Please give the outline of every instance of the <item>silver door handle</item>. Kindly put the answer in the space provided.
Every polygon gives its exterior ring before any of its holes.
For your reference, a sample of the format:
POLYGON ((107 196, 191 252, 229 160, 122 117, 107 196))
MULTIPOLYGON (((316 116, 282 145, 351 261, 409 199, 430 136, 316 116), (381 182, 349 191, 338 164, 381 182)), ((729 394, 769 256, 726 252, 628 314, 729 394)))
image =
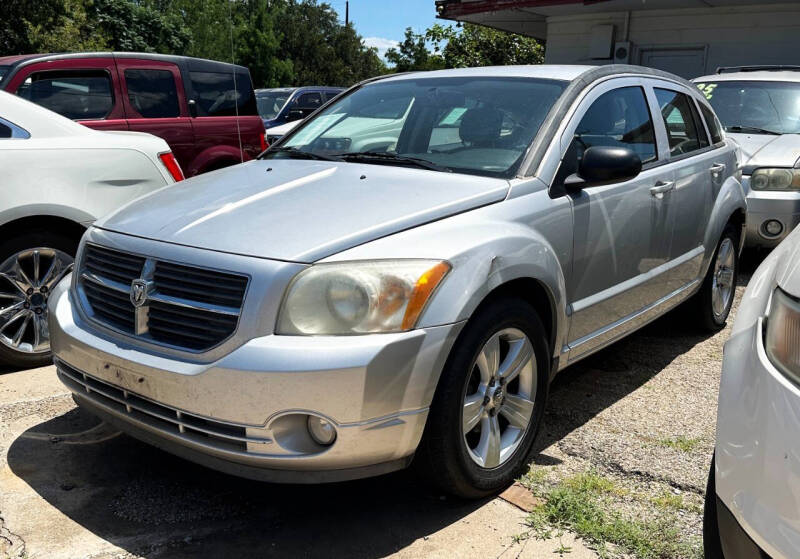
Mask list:
POLYGON ((719 163, 711 166, 710 170, 712 174, 713 175, 717 176, 723 173, 726 169, 726 165, 721 163, 719 163))
POLYGON ((650 188, 651 195, 659 199, 663 198, 664 194, 674 189, 674 181, 658 181, 654 187, 650 188))

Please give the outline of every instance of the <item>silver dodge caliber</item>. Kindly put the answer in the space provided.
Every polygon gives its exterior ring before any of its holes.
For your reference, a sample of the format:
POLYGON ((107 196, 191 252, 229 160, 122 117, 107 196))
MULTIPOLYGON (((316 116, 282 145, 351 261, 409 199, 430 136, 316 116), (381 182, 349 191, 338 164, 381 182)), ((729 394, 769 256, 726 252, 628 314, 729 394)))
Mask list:
POLYGON ((188 180, 134 202, 95 224, 83 237, 71 281, 63 281, 49 299, 52 346, 59 375, 79 404, 129 434, 185 458, 240 476, 279 482, 318 482, 365 477, 414 465, 448 492, 473 498, 502 489, 526 468, 543 415, 549 384, 556 372, 649 322, 692 296, 698 323, 712 330, 724 326, 732 301, 746 209, 735 148, 717 129, 706 99, 696 87, 673 75, 634 66, 534 66, 464 69, 389 76, 358 85, 320 109, 255 161, 188 180))

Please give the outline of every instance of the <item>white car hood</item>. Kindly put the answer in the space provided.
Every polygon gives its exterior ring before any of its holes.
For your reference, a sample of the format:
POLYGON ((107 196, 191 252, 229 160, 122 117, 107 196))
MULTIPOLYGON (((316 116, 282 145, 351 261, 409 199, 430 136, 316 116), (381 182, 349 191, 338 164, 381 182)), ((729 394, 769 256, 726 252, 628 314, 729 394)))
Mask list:
POLYGON ((800 134, 769 135, 761 134, 727 133, 728 137, 732 138, 742 149, 743 158, 742 167, 794 167, 800 160, 800 134))

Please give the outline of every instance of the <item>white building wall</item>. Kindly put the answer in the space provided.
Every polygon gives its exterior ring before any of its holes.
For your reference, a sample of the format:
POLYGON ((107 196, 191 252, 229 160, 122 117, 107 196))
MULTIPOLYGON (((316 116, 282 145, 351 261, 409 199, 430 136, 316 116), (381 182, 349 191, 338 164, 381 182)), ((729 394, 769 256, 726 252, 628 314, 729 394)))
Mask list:
POLYGON ((717 67, 753 64, 787 64, 800 65, 800 2, 778 4, 742 6, 733 8, 652 10, 599 14, 553 17, 547 19, 546 63, 585 63, 602 64, 614 62, 613 58, 593 59, 589 54, 593 28, 610 24, 614 26, 614 42, 619 43, 627 40, 632 43, 628 63, 657 66, 690 77, 715 71, 717 67))

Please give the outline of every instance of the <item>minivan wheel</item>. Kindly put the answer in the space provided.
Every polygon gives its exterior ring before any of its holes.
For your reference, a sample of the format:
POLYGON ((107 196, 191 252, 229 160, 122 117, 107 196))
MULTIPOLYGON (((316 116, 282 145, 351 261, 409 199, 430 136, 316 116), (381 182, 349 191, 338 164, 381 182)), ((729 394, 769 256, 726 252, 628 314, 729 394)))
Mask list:
POLYGON ((0 243, 0 362, 14 367, 29 368, 47 365, 51 360, 47 300, 55 285, 71 270, 78 242, 46 231, 32 231, 27 234, 15 237, 0 243))
POLYGON ((442 373, 414 464, 417 470, 447 492, 464 498, 477 498, 497 492, 513 482, 527 467, 535 438, 541 424, 548 390, 549 364, 545 331, 537 314, 531 305, 521 299, 502 299, 490 303, 478 311, 468 323, 458 338, 442 373))
POLYGON ((709 331, 718 331, 724 327, 732 306, 735 295, 738 273, 739 258, 738 251, 738 234, 732 225, 727 225, 719 241, 706 277, 696 299, 696 307, 702 327, 709 331))
POLYGON ((715 481, 715 460, 712 458, 705 496, 703 524, 703 537, 704 555, 705 559, 723 559, 724 556, 722 551, 717 513, 715 481))

